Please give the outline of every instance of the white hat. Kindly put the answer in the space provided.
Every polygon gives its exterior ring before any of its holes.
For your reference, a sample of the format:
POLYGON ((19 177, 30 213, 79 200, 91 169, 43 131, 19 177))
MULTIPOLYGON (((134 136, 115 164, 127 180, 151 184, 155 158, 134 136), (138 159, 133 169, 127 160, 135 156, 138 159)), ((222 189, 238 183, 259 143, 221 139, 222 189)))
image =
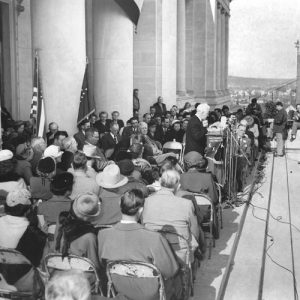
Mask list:
POLYGON ((100 158, 99 156, 95 155, 96 151, 96 146, 90 144, 86 144, 83 146, 83 150, 82 150, 85 155, 89 158, 100 158))
POLYGON ((9 192, 6 198, 6 203, 9 207, 13 207, 19 204, 26 205, 31 205, 31 200, 30 202, 31 194, 27 189, 20 189, 18 190, 17 190, 9 192))
POLYGON ((51 145, 47 147, 44 152, 44 157, 51 157, 56 158, 60 157, 63 153, 62 150, 61 152, 59 146, 51 145))
POLYGON ((4 149, 6 150, 0 150, 0 161, 4 161, 9 160, 13 158, 13 154, 10 150, 4 149))
POLYGON ((104 188, 115 188, 120 187, 124 185, 128 182, 128 178, 122 175, 121 176, 120 170, 118 166, 114 164, 112 164, 105 167, 102 173, 97 174, 96 179, 97 184, 100 186, 104 188))
POLYGON ((73 210, 76 216, 79 218, 89 222, 93 221, 95 217, 99 216, 100 212, 101 204, 97 195, 93 193, 89 192, 90 193, 81 194, 77 196, 73 203, 73 210))

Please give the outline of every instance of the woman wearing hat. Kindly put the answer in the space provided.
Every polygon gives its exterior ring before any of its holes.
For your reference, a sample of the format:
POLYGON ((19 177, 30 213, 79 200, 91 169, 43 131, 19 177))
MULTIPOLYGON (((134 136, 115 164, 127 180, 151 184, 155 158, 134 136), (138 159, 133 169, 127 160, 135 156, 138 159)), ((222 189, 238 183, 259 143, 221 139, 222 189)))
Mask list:
POLYGON ((17 163, 15 171, 18 174, 24 179, 27 185, 31 184, 30 183, 30 178, 33 176, 32 171, 32 167, 30 161, 32 160, 33 156, 33 151, 31 147, 31 146, 26 143, 21 143, 23 144, 19 144, 16 148, 16 155, 17 163))
MULTIPOLYGON (((31 195, 29 191, 25 189, 19 189, 8 193, 5 205, 5 211, 6 215, 0 218, 0 247, 15 249, 24 255, 35 267, 39 266, 43 253, 46 241, 46 235, 36 227, 36 217, 32 209, 31 200, 30 202, 31 195)), ((14 266, 11 265, 7 268, 12 268, 11 270, 7 270, 7 272, 3 272, 3 276, 5 273, 9 278, 4 279, 14 285, 20 291, 32 291, 34 287, 34 283, 38 283, 34 275, 33 269, 25 270, 17 269, 19 270, 13 270, 14 266)))
POLYGON ((50 184, 53 176, 55 175, 56 171, 56 164, 55 160, 51 157, 47 157, 40 159, 40 160, 38 164, 37 171, 39 177, 31 177, 30 182, 30 188, 32 195, 33 198, 38 199, 47 200, 51 198, 52 194, 50 190, 50 184))
POLYGON ((183 142, 183 137, 185 132, 181 129, 181 122, 178 120, 174 120, 172 123, 172 127, 170 131, 167 133, 166 137, 166 141, 174 141, 181 143, 183 142))
POLYGON ((63 257, 73 254, 81 257, 85 257, 92 261, 96 268, 99 270, 99 263, 97 251, 97 239, 95 227, 92 225, 98 217, 100 213, 100 202, 98 196, 92 193, 86 193, 78 196, 74 201, 69 212, 62 212, 59 216, 59 227, 57 231, 55 242, 55 250, 62 253, 63 257))
POLYGON ((26 185, 23 179, 21 176, 15 173, 16 160, 13 157, 13 153, 9 150, 0 150, 0 200, 5 200, 8 192, 24 188, 26 189, 26 185))

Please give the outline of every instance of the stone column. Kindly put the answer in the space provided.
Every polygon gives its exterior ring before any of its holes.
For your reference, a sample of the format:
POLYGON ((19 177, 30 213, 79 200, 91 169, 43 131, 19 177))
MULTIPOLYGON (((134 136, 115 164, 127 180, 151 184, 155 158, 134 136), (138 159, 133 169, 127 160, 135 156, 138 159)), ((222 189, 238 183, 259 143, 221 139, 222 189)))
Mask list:
POLYGON ((226 16, 225 12, 226 13, 225 9, 221 9, 221 82, 220 87, 223 92, 225 89, 225 76, 226 70, 225 72, 226 64, 226 16))
POLYGON ((296 91, 296 104, 299 104, 300 102, 300 51, 299 46, 298 44, 297 51, 297 74, 296 91))
POLYGON ((31 4, 32 14, 32 26, 33 48, 37 50, 39 55, 40 69, 40 75, 45 105, 46 121, 48 123, 53 121, 58 123, 61 130, 67 130, 69 134, 73 134, 76 129, 81 89, 85 69, 86 59, 85 30, 85 0, 32 0, 31 4))
POLYGON ((222 29, 221 14, 221 4, 219 3, 217 4, 216 21, 216 88, 219 92, 221 89, 221 38, 222 34, 221 27, 222 29))
POLYGON ((93 2, 94 54, 94 96, 97 112, 104 110, 109 113, 115 110, 120 111, 120 117, 126 121, 132 116, 133 102, 133 36, 134 28, 132 23, 123 10, 113 0, 99 0, 93 2))
POLYGON ((225 29, 226 34, 225 41, 225 89, 228 90, 228 63, 229 57, 229 20, 230 16, 228 12, 226 15, 225 25, 226 31, 225 29))
POLYGON ((186 0, 177 0, 177 94, 183 97, 186 93, 186 63, 185 59, 186 53, 185 49, 186 49, 186 13, 186 0))
POLYGON ((206 4, 206 0, 199 0, 194 2, 194 22, 193 31, 194 29, 193 36, 193 88, 194 94, 196 98, 200 98, 205 97, 206 85, 206 4))

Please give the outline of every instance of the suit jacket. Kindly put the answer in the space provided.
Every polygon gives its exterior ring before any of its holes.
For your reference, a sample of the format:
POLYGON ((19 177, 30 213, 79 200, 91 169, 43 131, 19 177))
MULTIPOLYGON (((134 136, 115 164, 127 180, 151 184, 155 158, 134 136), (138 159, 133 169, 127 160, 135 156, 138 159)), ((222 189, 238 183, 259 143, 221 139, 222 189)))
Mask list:
POLYGON ((54 142, 54 136, 51 138, 50 138, 52 134, 53 133, 49 131, 49 132, 46 133, 46 137, 47 145, 48 146, 52 145, 54 142))
POLYGON ((163 103, 160 105, 158 102, 154 104, 153 107, 155 107, 156 111, 156 113, 161 115, 165 114, 167 110, 166 109, 166 105, 163 103))
POLYGON ((82 150, 85 143, 85 134, 81 131, 79 131, 73 136, 76 141, 78 145, 78 150, 82 150))
POLYGON ((186 142, 185 153, 187 153, 191 151, 195 151, 201 153, 199 154, 204 155, 204 151, 206 146, 206 138, 207 128, 203 127, 202 123, 196 115, 190 119, 190 120, 187 127, 186 136, 186 142))
POLYGON ((126 126, 123 131, 122 134, 123 137, 131 137, 131 135, 135 134, 139 134, 139 130, 138 128, 136 132, 133 132, 133 130, 132 126, 126 126))
MULTIPOLYGON (((119 119, 117 121, 118 126, 119 124, 119 128, 120 130, 123 126, 124 128, 124 124, 123 120, 119 119)), ((110 118, 109 120, 110 126, 112 122, 112 121, 110 118)))
POLYGON ((198 240, 199 233, 199 229, 196 215, 195 214, 193 203, 189 200, 175 196, 173 192, 163 187, 161 190, 146 198, 144 207, 142 220, 146 228, 156 230, 166 229, 170 231, 175 231, 180 234, 184 236, 188 239, 190 238, 189 231, 190 230, 194 237, 198 240))
MULTIPOLYGON (((117 145, 115 141, 110 132, 108 133, 106 133, 102 138, 102 147, 104 151, 108 150, 109 149, 115 149, 115 148, 117 145)), ((121 136, 119 135, 117 135, 117 137, 118 143, 121 139, 121 136)))
POLYGON ((287 119, 287 114, 285 110, 286 109, 281 109, 276 115, 274 119, 274 123, 273 130, 274 133, 285 133, 286 129, 287 119))
POLYGON ((98 130, 99 134, 100 135, 106 133, 110 131, 110 120, 107 119, 105 125, 101 123, 101 121, 99 120, 95 122, 94 127, 98 130))

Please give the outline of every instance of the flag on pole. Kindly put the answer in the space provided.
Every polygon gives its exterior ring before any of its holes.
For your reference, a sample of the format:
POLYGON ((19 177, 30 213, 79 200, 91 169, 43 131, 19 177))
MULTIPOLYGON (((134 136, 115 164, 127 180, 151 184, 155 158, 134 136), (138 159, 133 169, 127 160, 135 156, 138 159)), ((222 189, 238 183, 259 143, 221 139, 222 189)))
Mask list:
POLYGON ((143 3, 144 0, 115 0, 118 5, 123 9, 133 23, 137 26, 143 3))
POLYGON ((87 118, 93 113, 95 112, 95 105, 93 100, 89 97, 88 80, 88 63, 87 61, 86 66, 83 80, 80 98, 80 103, 77 121, 77 125, 87 118))
POLYGON ((45 129, 45 108, 42 93, 39 75, 39 66, 38 57, 36 53, 34 63, 34 72, 33 93, 31 107, 30 115, 30 119, 34 119, 34 134, 39 137, 44 137, 45 129))

